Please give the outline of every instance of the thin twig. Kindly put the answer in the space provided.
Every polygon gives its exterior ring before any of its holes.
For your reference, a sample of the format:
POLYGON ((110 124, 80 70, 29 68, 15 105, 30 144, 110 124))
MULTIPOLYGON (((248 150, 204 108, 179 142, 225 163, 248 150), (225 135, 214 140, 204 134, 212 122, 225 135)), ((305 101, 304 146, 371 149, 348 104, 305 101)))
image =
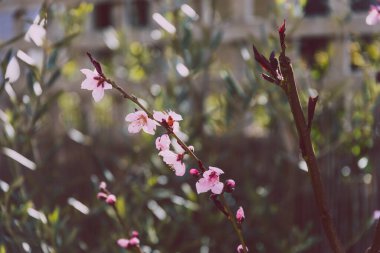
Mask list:
POLYGON ((338 238, 336 230, 333 224, 331 216, 328 210, 325 194, 321 177, 320 171, 313 148, 310 134, 300 102, 295 81, 293 72, 289 58, 285 54, 285 50, 283 50, 279 57, 281 72, 284 79, 281 84, 281 86, 284 90, 287 96, 295 123, 300 143, 300 147, 303 157, 307 164, 309 175, 311 179, 312 186, 317 206, 326 235, 326 236, 334 253, 343 253, 344 251, 342 244, 338 238))

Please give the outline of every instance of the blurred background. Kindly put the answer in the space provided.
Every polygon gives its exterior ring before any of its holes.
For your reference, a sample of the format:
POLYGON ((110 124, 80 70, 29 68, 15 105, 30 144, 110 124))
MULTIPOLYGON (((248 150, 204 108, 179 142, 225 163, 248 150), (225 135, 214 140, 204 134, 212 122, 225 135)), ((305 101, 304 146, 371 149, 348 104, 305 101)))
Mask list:
MULTIPOLYGON (((333 220, 348 253, 365 252, 373 237, 373 212, 380 207, 379 184, 379 139, 380 25, 368 26, 365 20, 371 5, 378 2, 369 0, 144 0, 76 1, 1 0, 0 8, 0 252, 124 252, 115 243, 118 238, 127 237, 117 223, 112 209, 96 198, 99 181, 106 181, 110 191, 118 196, 117 207, 127 224, 140 232, 144 252, 219 253, 234 252, 239 242, 230 225, 205 194, 196 195, 193 177, 176 177, 157 155, 153 136, 142 134, 130 135, 124 117, 136 107, 113 90, 108 91, 101 102, 95 104, 90 93, 79 88, 84 77, 79 70, 92 67, 85 53, 89 52, 102 63, 105 73, 128 91, 143 99, 151 110, 173 110, 185 117, 180 129, 187 134, 186 143, 194 146, 197 154, 205 164, 222 168, 225 172, 223 179, 234 178, 238 189, 226 198, 235 211, 242 204, 246 214, 243 230, 251 252, 283 253, 310 252, 330 252, 320 224, 306 167, 299 154, 298 140, 286 98, 280 89, 260 78, 262 70, 253 60, 251 46, 253 42, 267 57, 272 51, 279 52, 277 28, 286 18, 288 51, 292 60, 302 102, 305 107, 309 95, 320 94, 312 134, 333 220), (42 46, 24 40, 25 33, 37 15, 46 18, 47 37, 42 46), (13 60, 18 66, 21 76, 11 84, 5 80, 6 71, 13 60)), ((189 160, 186 168, 197 166, 189 160)))

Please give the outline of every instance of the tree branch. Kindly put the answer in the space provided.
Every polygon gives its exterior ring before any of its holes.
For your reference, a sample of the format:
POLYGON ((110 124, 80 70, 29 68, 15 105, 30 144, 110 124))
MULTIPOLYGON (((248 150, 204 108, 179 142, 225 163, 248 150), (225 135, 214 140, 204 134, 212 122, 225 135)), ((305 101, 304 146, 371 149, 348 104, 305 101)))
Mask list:
POLYGON ((338 238, 337 234, 327 207, 327 204, 319 168, 313 148, 310 136, 310 131, 306 122, 300 102, 290 60, 285 54, 285 50, 283 49, 279 58, 281 71, 283 78, 281 85, 286 93, 289 102, 299 138, 300 147, 302 155, 308 166, 308 171, 311 181, 317 206, 325 233, 333 252, 338 253, 343 253, 344 251, 343 247, 338 238))

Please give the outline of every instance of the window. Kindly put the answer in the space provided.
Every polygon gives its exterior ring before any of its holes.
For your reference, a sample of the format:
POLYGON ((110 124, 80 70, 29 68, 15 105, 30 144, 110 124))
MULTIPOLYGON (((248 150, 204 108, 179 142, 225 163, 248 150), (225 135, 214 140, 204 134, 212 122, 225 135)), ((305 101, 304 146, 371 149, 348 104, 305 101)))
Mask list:
POLYGON ((306 6, 305 4, 304 11, 306 16, 318 16, 325 15, 329 14, 329 11, 328 0, 308 0, 306 6))
POLYGON ((133 26, 138 27, 144 27, 149 25, 150 21, 150 8, 149 1, 147 0, 129 0, 127 4, 127 15, 129 19, 129 23, 133 26))
POLYGON ((113 25, 112 18, 112 4, 105 2, 101 3, 99 3, 95 5, 94 12, 94 28, 101 30, 113 25))
POLYGON ((375 2, 374 1, 368 0, 351 0, 351 7, 352 11, 357 12, 367 12, 370 8, 371 3, 375 2))

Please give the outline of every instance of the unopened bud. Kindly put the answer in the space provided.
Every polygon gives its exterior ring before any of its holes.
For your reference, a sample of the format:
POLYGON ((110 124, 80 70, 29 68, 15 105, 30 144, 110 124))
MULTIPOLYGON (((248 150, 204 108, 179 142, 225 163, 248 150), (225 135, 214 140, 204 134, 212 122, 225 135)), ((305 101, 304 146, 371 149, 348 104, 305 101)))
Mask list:
POLYGON ((235 189, 236 184, 234 180, 233 179, 229 179, 225 181, 224 191, 228 193, 230 193, 234 191, 235 189))
POLYGON ((133 232, 132 230, 132 238, 136 237, 137 239, 139 236, 139 235, 138 231, 134 230, 133 232))
MULTIPOLYGON (((243 246, 240 244, 237 248, 237 252, 240 253, 244 253, 243 246)), ((248 252, 249 251, 247 246, 246 248, 246 252, 248 252)))
POLYGON ((103 181, 99 184, 99 188, 101 191, 105 191, 107 186, 107 184, 103 181))
POLYGON ((192 170, 191 168, 189 172, 190 174, 191 175, 196 178, 199 178, 200 177, 200 173, 198 169, 192 168, 192 170))
POLYGON ((236 213, 236 219, 239 224, 240 224, 244 221, 245 217, 244 211, 242 207, 240 206, 236 213))
POLYGON ((106 203, 110 205, 114 205, 116 202, 116 196, 112 194, 111 194, 109 195, 108 195, 106 199, 106 203))

